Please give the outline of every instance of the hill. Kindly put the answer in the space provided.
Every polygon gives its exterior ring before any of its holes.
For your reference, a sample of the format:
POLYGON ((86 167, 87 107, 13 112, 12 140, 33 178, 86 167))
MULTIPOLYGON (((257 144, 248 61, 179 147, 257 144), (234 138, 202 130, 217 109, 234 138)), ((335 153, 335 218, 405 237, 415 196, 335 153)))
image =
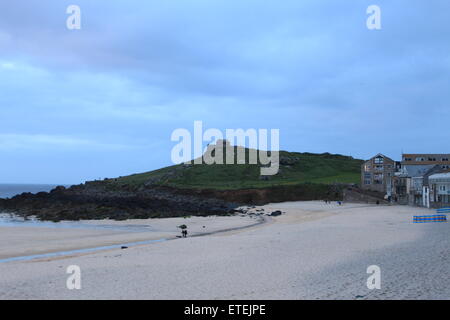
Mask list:
MULTIPOLYGON (((320 154, 280 151, 280 164, 278 174, 271 176, 260 176, 261 164, 236 164, 232 165, 220 164, 209 165, 205 164, 184 164, 176 165, 149 172, 112 179, 104 180, 110 187, 127 185, 132 186, 165 186, 177 188, 183 188, 225 190, 231 190, 293 185, 308 183, 321 184, 357 184, 360 180, 360 168, 362 161, 348 156, 326 153, 320 154)), ((244 149, 248 160, 249 149, 244 149)))

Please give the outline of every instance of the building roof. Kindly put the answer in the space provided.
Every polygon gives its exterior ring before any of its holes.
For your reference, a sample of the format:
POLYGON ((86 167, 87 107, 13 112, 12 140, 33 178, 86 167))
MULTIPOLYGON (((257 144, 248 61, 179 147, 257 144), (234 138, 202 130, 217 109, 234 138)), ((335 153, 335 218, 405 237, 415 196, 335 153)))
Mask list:
POLYGON ((409 154, 403 153, 402 156, 405 157, 420 157, 424 156, 429 157, 427 156, 438 157, 450 157, 450 154, 420 154, 409 154))
POLYGON ((418 177, 422 176, 428 171, 436 165, 403 165, 400 172, 397 176, 402 177, 418 177))
POLYGON ((447 178, 450 182, 450 172, 446 172, 444 173, 440 173, 431 175, 429 178, 430 180, 443 179, 447 180, 447 178))
POLYGON ((429 164, 443 164, 447 165, 450 164, 450 154, 402 154, 402 164, 422 164, 424 165, 429 164), (423 160, 415 160, 418 158, 423 158, 423 160), (410 159, 408 160, 405 159, 410 159))
POLYGON ((366 162, 370 161, 375 158, 380 157, 382 157, 390 161, 395 162, 395 161, 388 157, 380 153, 378 153, 378 154, 372 157, 368 160, 364 161, 366 162))

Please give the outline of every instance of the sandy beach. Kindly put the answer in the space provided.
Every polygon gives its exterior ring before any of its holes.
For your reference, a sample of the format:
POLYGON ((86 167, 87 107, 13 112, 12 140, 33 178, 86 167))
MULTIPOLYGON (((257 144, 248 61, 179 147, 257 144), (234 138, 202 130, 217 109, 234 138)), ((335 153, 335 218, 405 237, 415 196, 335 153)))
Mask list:
POLYGON ((200 217, 178 218, 134 220, 119 221, 109 220, 91 220, 75 222, 62 221, 61 223, 35 223, 22 228, 18 222, 12 227, 0 227, 1 238, 7 245, 0 247, 0 260, 9 258, 36 255, 64 251, 93 248, 118 244, 123 244, 156 240, 170 240, 179 238, 182 230, 177 227, 184 224, 188 226, 189 236, 202 236, 224 230, 245 228, 262 223, 262 219, 250 216, 240 216, 226 217, 212 216, 210 217, 200 217))
POLYGON ((433 214, 432 210, 402 206, 383 206, 356 204, 338 205, 313 202, 289 202, 256 207, 252 212, 264 208, 267 214, 277 209, 284 212, 280 217, 266 217, 263 222, 261 216, 203 217, 145 220, 82 222, 94 228, 0 227, 0 259, 156 239, 167 239, 168 241, 132 246, 124 250, 118 248, 87 253, 0 263, 0 299, 450 299, 450 227, 448 223, 412 224, 412 215, 433 214), (67 268, 70 264, 81 267, 82 290, 70 290, 66 288, 67 268), (369 290, 366 285, 367 267, 375 264, 381 268, 381 289, 369 290), (188 225, 190 238, 182 239, 176 237, 181 233, 176 227, 182 224, 188 225), (128 226, 133 232, 126 231, 128 226))

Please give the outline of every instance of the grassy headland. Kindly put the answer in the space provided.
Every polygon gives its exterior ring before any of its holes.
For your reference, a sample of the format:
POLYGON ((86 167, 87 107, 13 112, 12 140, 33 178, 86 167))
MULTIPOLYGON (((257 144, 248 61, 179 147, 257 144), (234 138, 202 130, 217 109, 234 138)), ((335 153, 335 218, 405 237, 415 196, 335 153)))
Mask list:
MULTIPOLYGON (((280 186, 290 186, 302 184, 348 184, 359 183, 360 177, 360 168, 362 161, 348 156, 326 153, 320 154, 280 151, 280 166, 278 174, 271 176, 260 176, 261 164, 215 164, 209 165, 205 164, 191 165, 182 164, 163 168, 153 171, 112 179, 105 180, 111 187, 127 185, 137 187, 146 185, 165 186, 176 188, 191 189, 235 190, 242 189, 256 189, 280 186)), ((245 153, 248 155, 248 148, 245 153)))

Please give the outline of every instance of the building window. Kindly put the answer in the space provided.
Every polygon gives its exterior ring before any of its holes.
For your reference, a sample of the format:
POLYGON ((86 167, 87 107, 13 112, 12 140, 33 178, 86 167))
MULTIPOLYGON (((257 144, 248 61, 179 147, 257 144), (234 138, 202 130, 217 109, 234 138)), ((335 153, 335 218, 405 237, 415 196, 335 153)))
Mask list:
POLYGON ((382 157, 377 157, 374 159, 374 163, 377 164, 383 164, 384 162, 384 158, 382 157))
POLYGON ((450 160, 447 158, 442 158, 442 161, 446 161, 446 162, 450 160))
POLYGON ((374 184, 383 184, 384 175, 382 174, 374 174, 374 184))

